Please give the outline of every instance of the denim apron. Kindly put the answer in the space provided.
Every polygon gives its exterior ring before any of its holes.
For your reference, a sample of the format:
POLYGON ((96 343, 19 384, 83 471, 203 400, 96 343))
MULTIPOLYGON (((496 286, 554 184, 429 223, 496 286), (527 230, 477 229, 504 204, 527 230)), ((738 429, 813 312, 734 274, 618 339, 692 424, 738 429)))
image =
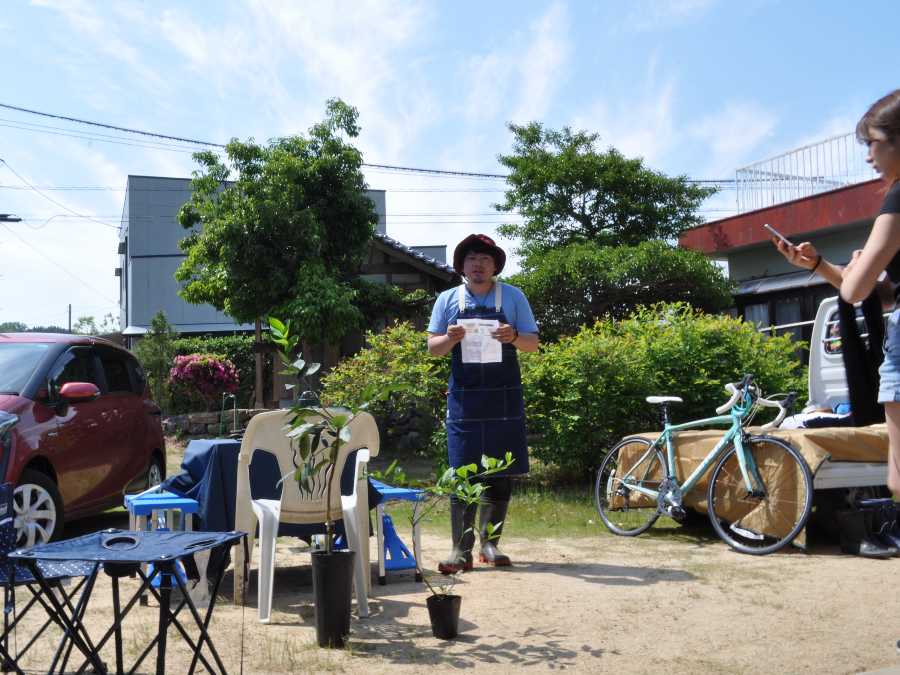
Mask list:
MULTIPOLYGON (((447 430, 449 463, 453 468, 472 463, 480 467, 482 454, 501 459, 510 451, 515 461, 505 474, 511 475, 528 473, 528 463, 524 402, 516 348, 511 344, 502 344, 502 361, 498 363, 463 363, 461 344, 456 344, 452 351, 447 410, 447 430)), ((465 306, 465 285, 458 287, 459 319, 497 319, 501 323, 508 323, 501 307, 501 283, 495 282, 494 308, 479 306, 471 309, 465 306)))

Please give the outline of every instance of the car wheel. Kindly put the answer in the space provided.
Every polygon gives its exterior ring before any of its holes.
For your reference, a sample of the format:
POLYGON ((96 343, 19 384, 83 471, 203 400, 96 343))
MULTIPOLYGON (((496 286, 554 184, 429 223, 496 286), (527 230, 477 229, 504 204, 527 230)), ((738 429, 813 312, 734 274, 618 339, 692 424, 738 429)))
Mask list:
POLYGON ((27 547, 48 542, 62 531, 63 517, 63 507, 61 498, 55 482, 45 474, 32 469, 25 469, 14 492, 14 522, 17 533, 16 547, 27 547))
POLYGON ((147 473, 147 489, 161 484, 165 478, 165 471, 161 460, 158 455, 153 455, 150 462, 147 473))

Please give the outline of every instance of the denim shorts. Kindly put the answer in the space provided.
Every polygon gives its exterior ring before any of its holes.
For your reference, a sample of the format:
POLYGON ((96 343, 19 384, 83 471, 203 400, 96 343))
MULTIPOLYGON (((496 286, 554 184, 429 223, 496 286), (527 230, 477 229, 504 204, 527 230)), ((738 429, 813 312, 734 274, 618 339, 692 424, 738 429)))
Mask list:
POLYGON ((884 360, 879 370, 880 384, 878 395, 878 403, 885 403, 900 402, 900 309, 896 309, 890 314, 885 327, 884 360))

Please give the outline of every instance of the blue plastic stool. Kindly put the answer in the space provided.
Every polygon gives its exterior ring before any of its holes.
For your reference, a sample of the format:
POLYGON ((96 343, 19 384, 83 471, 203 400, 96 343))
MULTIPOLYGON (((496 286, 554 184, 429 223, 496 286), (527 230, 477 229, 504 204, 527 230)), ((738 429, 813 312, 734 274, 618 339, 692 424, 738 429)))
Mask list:
MULTIPOLYGON (((415 501, 414 509, 418 510, 420 502, 425 500, 424 490, 390 486, 373 479, 369 479, 382 498, 376 509, 376 529, 378 552, 378 581, 380 585, 386 585, 386 572, 412 569, 416 569, 416 563, 414 556, 402 541, 397 533, 390 516, 385 513, 385 504, 392 501, 415 501)), ((421 550, 421 542, 418 522, 413 527, 414 550, 421 550)), ((415 581, 422 582, 422 575, 416 570, 415 581)))
MULTIPOLYGON (((129 529, 136 531, 168 531, 173 530, 192 531, 192 515, 199 511, 199 503, 195 500, 154 488, 135 495, 125 495, 124 504, 129 513, 129 529), (180 516, 176 527, 176 513, 180 516)), ((176 566, 176 574, 186 585, 187 577, 182 565, 179 562, 176 566)), ((157 575, 152 582, 152 587, 159 588, 162 581, 162 575, 157 575)), ((148 574, 152 574, 153 568, 152 563, 148 569, 148 574)), ((140 603, 145 604, 146 598, 142 597, 140 603)))

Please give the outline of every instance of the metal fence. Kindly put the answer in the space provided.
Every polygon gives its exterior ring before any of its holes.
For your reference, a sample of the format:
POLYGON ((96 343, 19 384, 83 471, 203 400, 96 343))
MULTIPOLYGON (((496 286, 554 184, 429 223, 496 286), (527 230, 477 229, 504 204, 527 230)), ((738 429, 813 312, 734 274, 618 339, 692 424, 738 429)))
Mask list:
POLYGON ((833 137, 736 170, 737 211, 741 213, 766 207, 875 178, 877 174, 865 163, 866 147, 857 142, 854 132, 833 137))

